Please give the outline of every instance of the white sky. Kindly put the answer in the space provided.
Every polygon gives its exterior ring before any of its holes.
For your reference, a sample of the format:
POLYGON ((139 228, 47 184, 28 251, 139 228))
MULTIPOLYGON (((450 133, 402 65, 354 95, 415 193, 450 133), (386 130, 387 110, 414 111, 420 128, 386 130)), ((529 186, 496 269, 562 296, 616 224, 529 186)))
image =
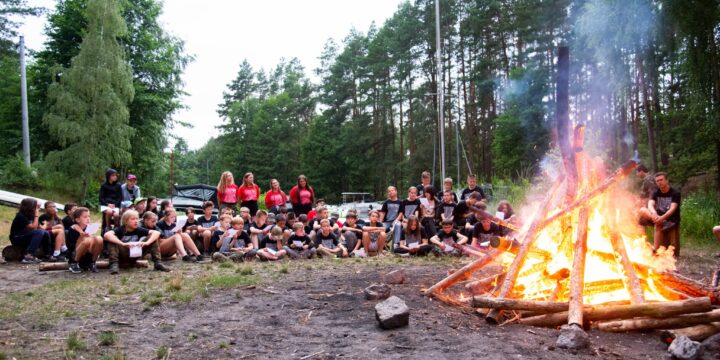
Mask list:
MULTIPOLYGON (((187 108, 175 114, 174 118, 195 125, 194 129, 176 129, 176 135, 186 139, 191 149, 196 149, 204 145, 208 138, 219 134, 215 128, 221 121, 216 112, 226 86, 235 76, 243 59, 247 59, 255 69, 271 69, 283 58, 297 57, 305 67, 307 75, 312 78, 312 70, 319 66, 319 57, 327 40, 332 37, 339 44, 353 27, 365 33, 374 20, 378 27, 395 12, 401 0, 307 0, 303 1, 281 0, 250 1, 246 0, 209 0, 201 1, 179 0, 165 0, 164 13, 160 19, 166 31, 184 40, 187 53, 195 56, 195 61, 188 66, 183 77, 188 95, 182 100, 187 108)), ((19 31, 26 36, 26 47, 35 50, 41 49, 45 38, 43 32, 46 18, 25 18, 25 24, 19 31)), ((45 7, 54 10, 55 0, 28 0, 28 5, 45 7)))

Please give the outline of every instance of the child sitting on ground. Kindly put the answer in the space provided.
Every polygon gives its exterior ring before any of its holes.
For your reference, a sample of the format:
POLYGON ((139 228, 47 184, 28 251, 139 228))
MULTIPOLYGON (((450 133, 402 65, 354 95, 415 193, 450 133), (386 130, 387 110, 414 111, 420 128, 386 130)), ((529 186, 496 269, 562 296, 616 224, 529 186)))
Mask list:
POLYGON ((287 244, 283 248, 291 259, 297 259, 304 258, 306 259, 314 257, 316 250, 310 238, 306 234, 302 223, 297 222, 292 226, 293 234, 287 239, 287 244))
POLYGON ((216 244, 219 248, 218 256, 214 254, 213 259, 221 262, 226 260, 241 261, 250 261, 256 256, 257 252, 248 234, 244 230, 244 221, 242 217, 237 216, 232 218, 230 223, 232 228, 225 232, 221 244, 216 244))
POLYGON ((177 228, 177 216, 175 208, 169 208, 165 211, 165 215, 157 225, 161 232, 160 247, 162 256, 171 256, 175 253, 179 254, 184 262, 193 262, 202 261, 203 257, 188 234, 184 233, 181 228, 177 228))
POLYGON ((215 260, 216 255, 217 251, 222 244, 222 240, 227 236, 228 236, 228 232, 231 228, 231 224, 232 218, 228 215, 221 215, 218 224, 211 237, 210 242, 208 246, 208 250, 213 254, 213 260, 215 260))
MULTIPOLYGON (((77 204, 73 203, 66 203, 63 210, 66 215, 67 216, 63 217, 61 221, 66 232, 71 228, 74 223, 72 216, 73 211, 77 208, 77 204)), ((66 237, 66 244, 67 242, 67 235, 66 237)))
POLYGON ((119 263, 120 259, 124 259, 132 261, 139 259, 130 257, 130 249, 133 247, 139 247, 141 251, 140 257, 151 254, 155 270, 168 272, 172 270, 162 263, 158 242, 160 233, 154 230, 148 230, 139 226, 139 220, 138 213, 132 209, 124 213, 121 219, 121 225, 113 230, 109 231, 104 234, 104 240, 108 242, 110 269, 111 274, 119 274, 119 263))
POLYGON ((67 260, 60 253, 67 250, 65 242, 65 229, 58 215, 57 206, 53 201, 46 201, 44 205, 44 214, 40 215, 38 220, 41 227, 49 233, 51 238, 51 243, 47 249, 48 251, 52 248, 52 256, 49 257, 48 261, 58 261, 63 262, 67 260))
POLYGON ((368 256, 374 256, 381 255, 384 249, 386 242, 386 238, 385 227, 381 221, 380 223, 380 213, 376 210, 371 210, 369 216, 369 222, 363 226, 363 233, 362 242, 368 256))
POLYGON ((321 229, 316 235, 315 242, 317 250, 317 254, 320 256, 325 256, 348 257, 348 251, 343 245, 339 243, 337 236, 333 233, 332 228, 328 219, 324 219, 320 221, 321 229))
POLYGON ((90 213, 88 208, 82 207, 78 207, 72 212, 73 216, 73 225, 68 229, 66 239, 68 247, 69 269, 70 273, 82 273, 81 263, 87 266, 88 270, 94 273, 98 273, 96 262, 103 248, 103 240, 101 236, 97 236, 85 233, 87 227, 90 223, 90 213))
POLYGON ((343 224, 341 236, 341 242, 346 249, 350 252, 349 256, 356 256, 358 251, 362 247, 363 230, 363 226, 357 222, 357 214, 353 209, 347 212, 345 224, 343 224))
POLYGON ((259 245, 264 242, 267 237, 268 237, 273 225, 267 224, 267 220, 268 214, 263 210, 258 210, 255 217, 255 221, 251 223, 249 230, 249 234, 253 243, 255 247, 259 249, 260 247, 259 245))
POLYGON ((397 254, 406 254, 424 256, 428 254, 432 250, 432 246, 428 242, 424 229, 420 224, 419 219, 414 215, 412 215, 408 218, 406 227, 402 234, 399 246, 393 250, 397 254))
POLYGON ((269 236, 266 236, 261 244, 261 248, 258 250, 257 255, 261 260, 274 261, 281 259, 285 256, 286 252, 283 248, 283 244, 284 236, 283 229, 277 226, 273 226, 269 236))
POLYGON ((435 251, 436 255, 446 255, 461 256, 463 252, 454 246, 458 245, 463 245, 468 242, 468 238, 455 230, 453 221, 448 220, 442 221, 442 226, 440 231, 430 239, 430 242, 436 246, 435 251))
POLYGON ((198 232, 197 234, 198 238, 202 238, 203 244, 203 251, 205 256, 209 256, 211 249, 211 239, 214 233, 217 229, 216 223, 218 222, 218 217, 212 214, 214 205, 211 201, 207 201, 203 203, 203 216, 201 216, 197 219, 198 225, 198 232))

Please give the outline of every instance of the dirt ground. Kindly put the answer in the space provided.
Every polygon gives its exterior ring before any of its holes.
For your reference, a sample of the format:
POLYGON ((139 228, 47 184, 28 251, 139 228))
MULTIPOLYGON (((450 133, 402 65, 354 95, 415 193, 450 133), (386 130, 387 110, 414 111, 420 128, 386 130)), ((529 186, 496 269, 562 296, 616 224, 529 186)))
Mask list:
MULTIPOLYGON (((494 327, 472 313, 426 298, 420 292, 442 278, 448 269, 460 266, 469 260, 408 260, 389 257, 384 259, 299 261, 282 264, 253 263, 249 265, 187 264, 173 261, 174 274, 162 274, 145 269, 128 270, 114 277, 107 273, 74 275, 64 271, 41 273, 27 266, 7 263, 0 268, 0 358, 63 358, 150 359, 159 355, 174 359, 247 358, 320 359, 419 358, 548 359, 581 358, 624 359, 663 359, 666 355, 666 347, 655 333, 614 334, 591 331, 592 349, 578 353, 554 348, 558 330, 511 325, 494 327), (392 286, 392 292, 406 301, 411 310, 410 326, 387 332, 379 328, 374 316, 375 301, 365 300, 361 291, 385 273, 400 268, 405 269, 409 279, 405 284, 392 286), (203 278, 223 271, 228 274, 251 273, 252 281, 235 286, 218 282, 220 288, 205 284, 201 295, 174 302, 169 296, 153 303, 151 290, 163 294, 174 278, 190 288, 192 279, 202 278, 213 284, 218 278, 203 278), (110 345, 100 345, 102 332, 114 332, 116 340, 110 345), (83 346, 72 348, 67 339, 72 336, 80 337, 83 346)), ((680 263, 680 272, 699 280, 709 281, 716 262, 713 255, 699 252, 686 256, 680 263)))

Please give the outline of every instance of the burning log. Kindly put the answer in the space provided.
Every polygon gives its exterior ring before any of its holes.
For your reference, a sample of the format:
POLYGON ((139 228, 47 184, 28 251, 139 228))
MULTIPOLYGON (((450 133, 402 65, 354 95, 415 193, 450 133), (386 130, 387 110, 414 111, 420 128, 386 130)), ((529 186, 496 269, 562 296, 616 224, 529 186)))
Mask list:
POLYGON ((545 313, 555 313, 569 310, 568 309, 568 302, 538 301, 533 301, 499 298, 492 298, 481 296, 475 296, 473 299, 473 307, 480 308, 484 308, 510 310, 524 310, 545 313))
MULTIPOLYGON (((64 270, 68 270, 69 266, 68 262, 44 262, 39 264, 39 271, 49 271, 64 270)), ((134 268, 148 268, 148 260, 138 260, 134 262, 134 268)), ((109 268, 109 262, 105 260, 101 260, 96 262, 97 269, 105 269, 109 268)))
MULTIPOLYGON (((708 297, 685 300, 653 303, 608 306, 606 305, 585 305, 583 308, 583 321, 596 321, 614 319, 629 319, 634 317, 643 316, 658 318, 665 318, 677 315, 709 311, 713 308, 708 297)), ((518 320, 520 324, 544 327, 556 327, 566 323, 568 320, 568 312, 564 312, 555 313, 527 318, 518 320)), ((661 326, 660 328, 673 328, 673 326, 661 326)), ((698 323, 684 325, 687 326, 698 324, 698 323)))
POLYGON ((476 206, 471 206, 470 209, 472 211, 482 219, 488 219, 492 222, 496 223, 497 225, 502 226, 514 231, 520 231, 520 228, 502 219, 496 217, 484 210, 476 206))
POLYGON ((610 321, 595 322, 594 327, 601 330, 611 332, 620 332, 644 330, 663 329, 672 329, 689 327, 694 325, 711 323, 720 321, 720 309, 716 309, 708 312, 699 312, 679 314, 678 316, 672 317, 665 316, 664 318, 644 318, 610 321))
POLYGON ((496 281, 502 274, 495 274, 497 275, 492 275, 480 280, 473 281, 466 284, 465 287, 467 290, 474 294, 479 294, 486 293, 495 287, 496 281))
POLYGON ((587 250, 587 241, 589 213, 588 208, 584 207, 580 211, 579 216, 576 241, 575 241, 573 265, 570 280, 570 294, 568 316, 568 325, 576 324, 582 327, 583 321, 583 296, 584 284, 585 262, 587 250))
POLYGON ((630 261, 622 238, 617 231, 617 224, 613 224, 613 229, 611 232, 611 243, 616 256, 616 261, 622 265, 624 280, 627 289, 631 296, 631 303, 636 304, 644 303, 645 301, 641 285, 636 273, 634 267, 630 261))
POLYGON ((660 273, 653 273, 652 275, 656 281, 661 283, 671 289, 693 297, 710 297, 713 304, 720 304, 720 290, 703 284, 673 272, 662 272, 660 273))
POLYGON ((660 333, 660 340, 666 343, 669 344, 678 336, 686 336, 692 340, 701 342, 707 338, 715 334, 720 332, 720 322, 712 322, 714 323, 702 324, 684 328, 668 330, 662 330, 660 333))
MULTIPOLYGON (((540 229, 539 226, 546 213, 555 193, 561 184, 563 179, 561 176, 556 181, 541 204, 524 238, 522 245, 519 250, 508 271, 498 294, 497 298, 506 298, 511 291, 516 281, 520 270, 535 240, 537 233, 540 229)), ((497 323, 502 311, 498 309, 493 309, 487 314, 486 321, 493 323, 497 323)))
MULTIPOLYGON (((521 246, 520 242, 515 239, 510 238, 501 236, 491 236, 490 239, 490 247, 502 249, 513 254, 517 254, 521 246)), ((540 249, 535 248, 530 250, 528 256, 534 257, 542 259, 547 259, 552 257, 551 253, 547 251, 540 249)))
POLYGON ((494 260, 498 256, 503 252, 497 249, 491 251, 483 257, 478 259, 473 262, 454 272, 447 277, 426 290, 424 294, 431 296, 437 296, 446 289, 454 284, 467 278, 476 271, 494 260))

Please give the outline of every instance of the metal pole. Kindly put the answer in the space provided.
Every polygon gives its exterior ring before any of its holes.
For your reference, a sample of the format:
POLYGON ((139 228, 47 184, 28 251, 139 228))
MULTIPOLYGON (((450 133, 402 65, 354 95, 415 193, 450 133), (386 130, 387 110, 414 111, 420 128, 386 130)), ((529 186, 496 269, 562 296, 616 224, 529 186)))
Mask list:
POLYGON ((26 72, 25 51, 24 36, 20 36, 19 45, 21 85, 21 102, 22 124, 23 154, 25 164, 29 167, 31 163, 30 152, 29 125, 28 112, 27 95, 26 72))
POLYGON ((441 168, 441 183, 445 178, 445 158, 444 135, 444 91, 442 77, 442 62, 441 49, 440 26, 440 7, 439 0, 435 0, 436 23, 437 61, 436 59, 437 67, 437 80, 436 80, 438 99, 439 125, 439 129, 441 160, 440 158, 441 168))

